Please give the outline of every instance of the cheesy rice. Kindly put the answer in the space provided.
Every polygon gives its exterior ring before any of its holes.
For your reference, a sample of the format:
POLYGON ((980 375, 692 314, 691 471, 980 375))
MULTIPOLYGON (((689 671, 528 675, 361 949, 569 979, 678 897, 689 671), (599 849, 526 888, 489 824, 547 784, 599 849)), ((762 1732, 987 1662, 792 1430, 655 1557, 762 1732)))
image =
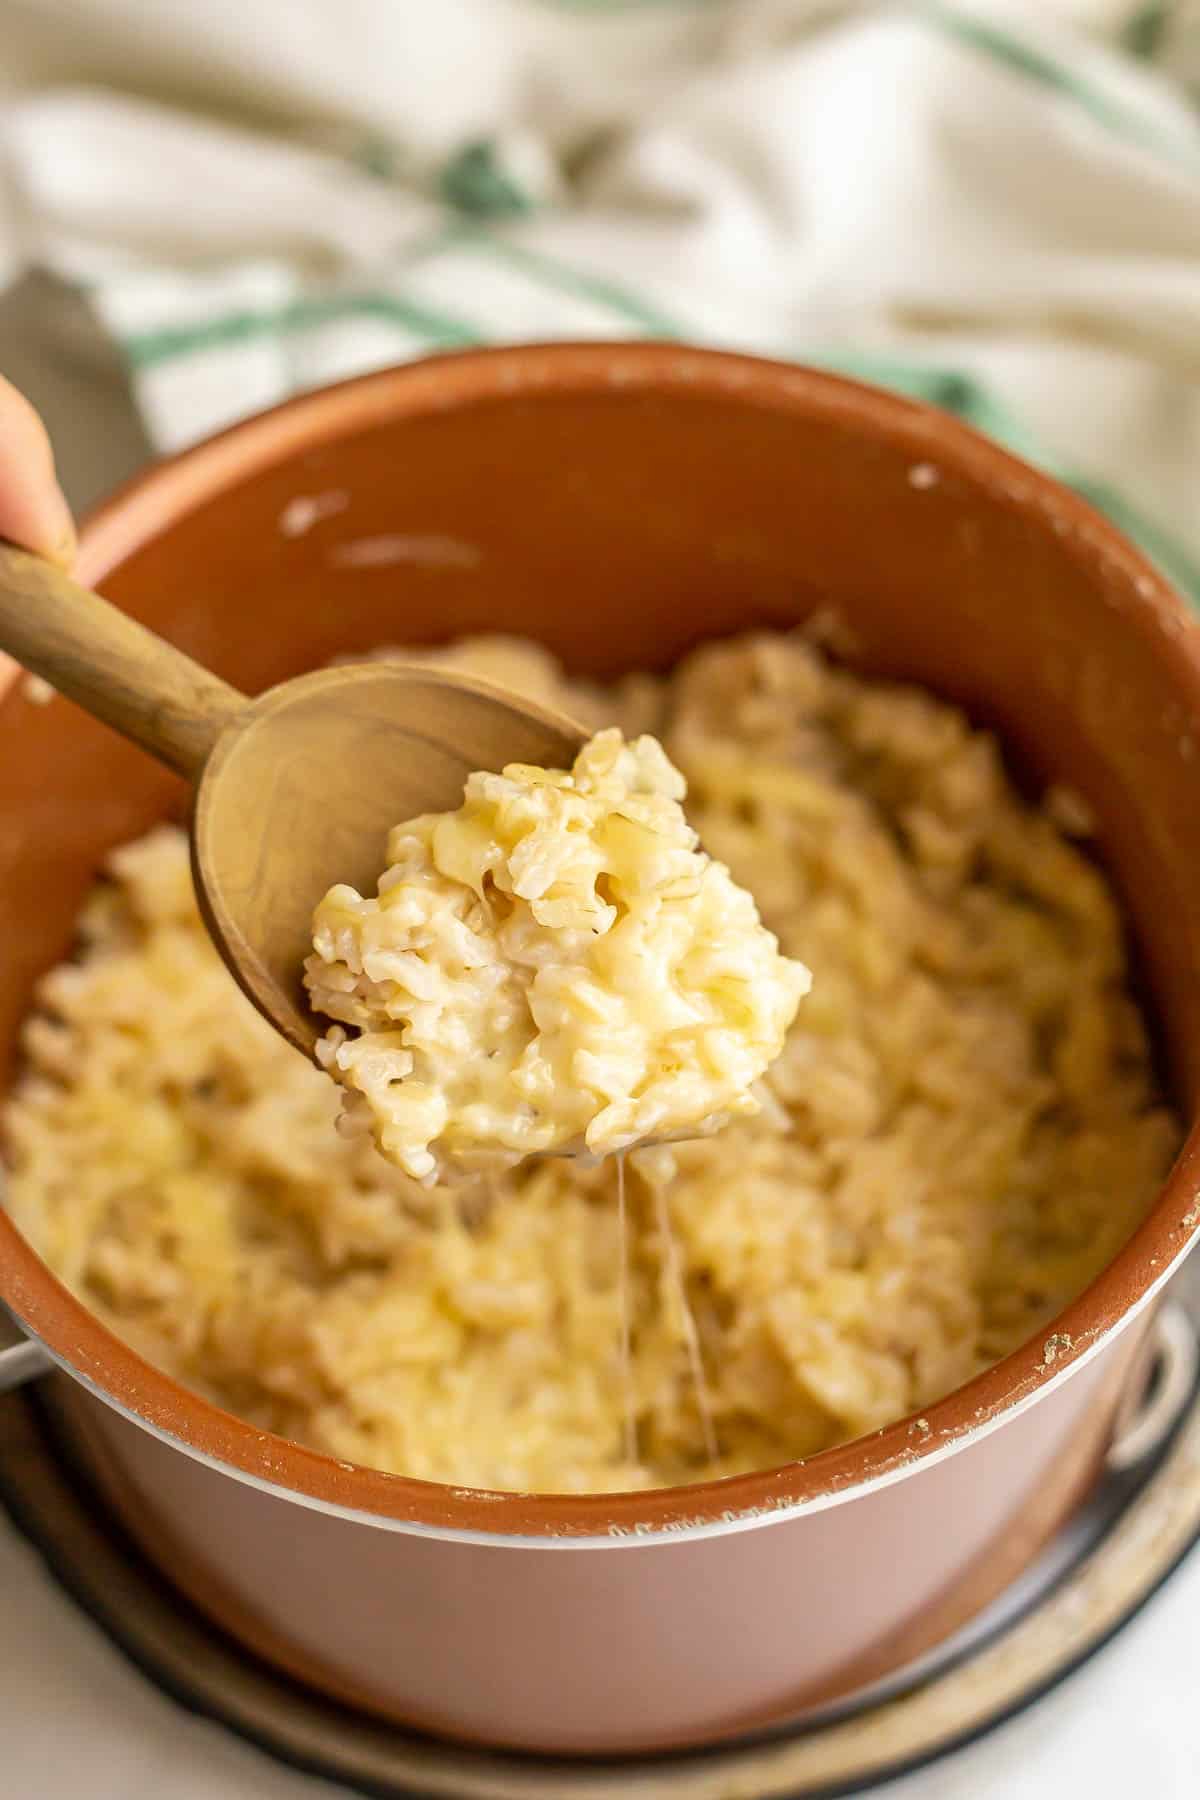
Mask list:
POLYGON ((761 1110, 708 1139, 628 1156, 634 1461, 622 1451, 619 1243, 613 1162, 532 1161, 464 1187, 427 1189, 379 1156, 370 1139, 336 1134, 337 1089, 286 1045, 235 991, 198 921, 183 834, 166 827, 116 853, 84 916, 79 957, 46 977, 24 1037, 28 1072, 7 1111, 11 1211, 60 1276, 141 1353, 235 1412, 337 1457, 448 1483, 555 1492, 659 1485, 780 1464, 919 1411, 1040 1329, 1109 1261, 1143 1214, 1177 1149, 1179 1128, 1157 1089, 1143 1023, 1129 990, 1121 921, 1106 879, 1054 822, 1061 809, 1026 804, 1007 779, 995 742, 930 694, 839 671, 800 636, 762 635, 703 647, 666 679, 635 676, 606 692, 567 685, 544 651, 497 639, 438 654, 559 704, 592 727, 655 733, 689 784, 689 816, 708 851, 748 888, 785 955, 810 967, 814 983, 759 1090, 761 1110), (707 1463, 678 1294, 658 1220, 664 1196, 699 1335, 718 1444, 716 1465, 707 1463))

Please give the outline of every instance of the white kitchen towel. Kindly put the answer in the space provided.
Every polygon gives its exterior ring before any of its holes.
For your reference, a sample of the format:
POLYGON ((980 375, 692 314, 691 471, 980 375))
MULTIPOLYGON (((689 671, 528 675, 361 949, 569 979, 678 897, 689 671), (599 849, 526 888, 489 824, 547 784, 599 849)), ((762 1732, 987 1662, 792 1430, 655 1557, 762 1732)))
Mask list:
POLYGON ((936 400, 1073 480, 1137 535, 1184 582, 1200 588, 1200 120, 1188 88, 1200 82, 1199 0, 404 0, 0 0, 0 273, 39 262, 80 283, 127 358, 153 441, 173 449, 294 390, 437 349, 506 340, 645 335, 740 347, 837 366, 936 400))

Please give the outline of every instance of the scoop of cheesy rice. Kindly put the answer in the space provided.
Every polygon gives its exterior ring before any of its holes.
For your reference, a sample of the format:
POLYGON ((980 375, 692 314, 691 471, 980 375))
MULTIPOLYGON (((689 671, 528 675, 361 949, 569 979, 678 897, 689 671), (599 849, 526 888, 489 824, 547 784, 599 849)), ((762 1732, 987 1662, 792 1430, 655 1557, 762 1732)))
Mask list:
POLYGON ((760 1108, 750 1089, 778 1054, 811 977, 801 963, 781 956, 749 893, 703 851, 681 808, 687 786, 655 738, 644 734, 630 743, 613 727, 584 744, 570 772, 518 765, 469 777, 459 810, 418 818, 393 829, 376 898, 337 884, 318 905, 305 977, 313 1008, 340 1022, 318 1044, 318 1059, 346 1089, 343 1124, 368 1123, 382 1152, 414 1178, 429 1183, 511 1166, 533 1152, 612 1154, 644 1141, 706 1135, 760 1108))

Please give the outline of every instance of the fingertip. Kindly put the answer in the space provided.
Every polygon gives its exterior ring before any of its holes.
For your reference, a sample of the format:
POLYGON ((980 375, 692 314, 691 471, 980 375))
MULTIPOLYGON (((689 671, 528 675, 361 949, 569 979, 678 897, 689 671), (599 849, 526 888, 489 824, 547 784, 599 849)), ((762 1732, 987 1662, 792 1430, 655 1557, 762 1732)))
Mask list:
POLYGON ((23 395, 0 375, 0 534, 67 567, 76 554, 76 534, 71 512, 56 478, 52 446, 41 417, 23 395))
POLYGON ((74 563, 78 548, 78 540, 76 527, 65 499, 59 490, 59 497, 62 503, 62 515, 52 546, 45 551, 49 559, 68 571, 74 563))

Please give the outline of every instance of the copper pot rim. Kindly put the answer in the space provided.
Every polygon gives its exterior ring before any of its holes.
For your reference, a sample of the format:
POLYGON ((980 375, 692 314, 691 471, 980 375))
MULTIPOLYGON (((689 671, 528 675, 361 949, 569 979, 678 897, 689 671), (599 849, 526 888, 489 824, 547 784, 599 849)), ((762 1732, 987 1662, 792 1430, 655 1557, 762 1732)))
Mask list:
MULTIPOLYGON (((1111 1264, 1037 1336, 918 1414, 799 1462, 740 1476, 632 1493, 572 1495, 502 1492, 432 1483, 344 1462, 258 1428, 181 1385, 123 1342, 55 1277, 0 1207, 0 1297, 64 1367, 101 1398, 179 1449, 286 1498, 372 1523, 486 1541, 635 1543, 706 1535, 850 1498, 954 1452, 1032 1401, 1097 1351, 1153 1297, 1200 1232, 1200 1123, 1195 1123, 1151 1211, 1111 1264)), ((1075 555, 1118 588, 1131 626, 1152 638, 1171 682, 1192 713, 1200 717, 1200 638, 1182 601, 1163 577, 1105 518, 1067 488, 936 409, 831 373, 736 353, 627 342, 509 346, 450 353, 391 367, 295 396, 145 469, 92 511, 81 530, 80 577, 93 582, 177 518, 263 466, 390 420, 537 392, 688 391, 827 417, 954 474, 1066 539, 1075 555)))

